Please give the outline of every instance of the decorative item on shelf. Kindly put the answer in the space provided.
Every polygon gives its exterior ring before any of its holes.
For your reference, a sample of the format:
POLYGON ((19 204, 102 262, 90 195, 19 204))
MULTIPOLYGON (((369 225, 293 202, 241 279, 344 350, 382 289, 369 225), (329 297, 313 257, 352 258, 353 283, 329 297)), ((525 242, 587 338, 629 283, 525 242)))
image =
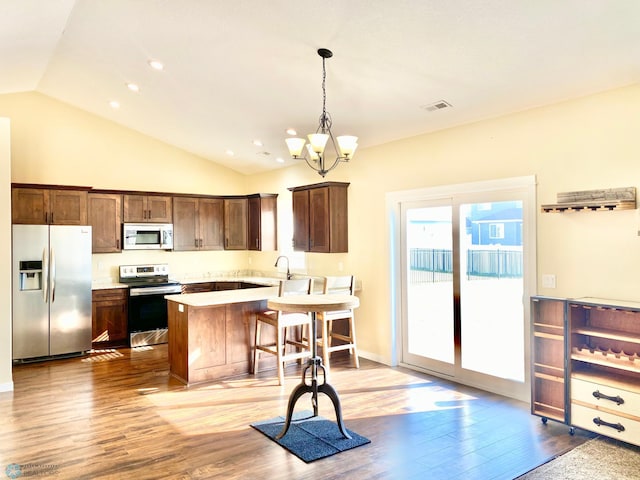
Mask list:
POLYGON ((326 90, 325 86, 326 78, 325 60, 332 57, 333 53, 329 49, 321 48, 316 51, 322 59, 323 76, 322 81, 323 103, 322 113, 319 119, 319 125, 315 133, 308 135, 309 143, 305 147, 306 139, 294 137, 285 139, 292 159, 304 159, 308 165, 323 177, 341 162, 347 162, 352 158, 357 146, 358 137, 352 136, 339 136, 335 138, 331 132, 332 120, 330 115, 326 110, 326 90), (331 165, 327 167, 327 154, 325 148, 329 142, 332 147, 336 156, 331 165))
POLYGON ((591 190, 557 193, 557 204, 542 204, 541 208, 543 212, 554 212, 577 211, 588 210, 592 211, 603 210, 624 210, 636 208, 636 187, 623 187, 619 188, 591 190))

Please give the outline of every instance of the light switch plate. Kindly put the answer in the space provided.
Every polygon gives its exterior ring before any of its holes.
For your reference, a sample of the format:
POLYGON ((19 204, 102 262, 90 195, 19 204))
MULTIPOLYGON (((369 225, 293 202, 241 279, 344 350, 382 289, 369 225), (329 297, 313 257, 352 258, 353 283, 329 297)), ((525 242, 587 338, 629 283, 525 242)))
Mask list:
POLYGON ((556 288, 556 276, 553 274, 543 274, 542 277, 542 287, 545 288, 556 288))

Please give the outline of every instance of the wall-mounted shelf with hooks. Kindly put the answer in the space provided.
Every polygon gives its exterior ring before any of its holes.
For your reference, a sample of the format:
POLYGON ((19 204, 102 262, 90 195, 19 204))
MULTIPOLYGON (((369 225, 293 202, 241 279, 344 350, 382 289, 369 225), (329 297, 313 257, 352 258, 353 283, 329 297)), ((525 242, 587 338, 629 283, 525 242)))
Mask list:
POLYGON ((540 209, 544 212, 564 212, 589 210, 591 211, 636 209, 636 187, 624 187, 620 188, 591 190, 557 193, 557 204, 542 204, 540 209))

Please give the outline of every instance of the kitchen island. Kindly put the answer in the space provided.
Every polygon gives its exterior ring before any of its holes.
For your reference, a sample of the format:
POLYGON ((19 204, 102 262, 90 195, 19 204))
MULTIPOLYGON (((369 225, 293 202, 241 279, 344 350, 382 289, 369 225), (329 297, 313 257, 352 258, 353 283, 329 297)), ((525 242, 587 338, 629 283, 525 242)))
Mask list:
POLYGON ((247 289, 173 295, 167 295, 168 323, 168 358, 171 375, 188 385, 217 380, 249 373, 251 369, 252 350, 254 338, 256 312, 267 310, 267 300, 278 296, 278 287, 260 287, 247 289))

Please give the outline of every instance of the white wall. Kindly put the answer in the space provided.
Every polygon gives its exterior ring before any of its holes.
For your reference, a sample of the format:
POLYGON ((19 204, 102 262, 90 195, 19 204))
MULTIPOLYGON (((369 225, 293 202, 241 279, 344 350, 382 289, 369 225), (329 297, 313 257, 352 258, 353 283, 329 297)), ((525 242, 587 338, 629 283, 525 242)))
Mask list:
MULTIPOLYGON (((11 224, 10 209, 4 207, 0 212, 0 219, 1 231, 6 232, 5 235, 0 236, 0 354, 0 392, 13 390, 11 350, 12 339, 11 328, 11 243, 11 224)), ((0 118, 0 205, 11 205, 11 163, 10 140, 10 120, 6 118, 0 118)))

